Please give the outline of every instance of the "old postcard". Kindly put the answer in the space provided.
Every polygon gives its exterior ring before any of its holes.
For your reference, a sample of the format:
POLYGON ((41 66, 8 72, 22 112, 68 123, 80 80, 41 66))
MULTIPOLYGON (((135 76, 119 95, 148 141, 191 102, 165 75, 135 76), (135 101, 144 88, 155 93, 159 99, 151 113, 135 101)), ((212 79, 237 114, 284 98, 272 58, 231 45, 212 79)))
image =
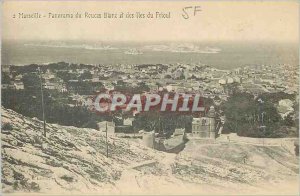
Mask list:
POLYGON ((2 195, 299 195, 299 1, 276 1, 266 0, 225 1, 221 0, 209 1, 129 1, 55 1, 3 0, 1 7, 1 167, 2 195))

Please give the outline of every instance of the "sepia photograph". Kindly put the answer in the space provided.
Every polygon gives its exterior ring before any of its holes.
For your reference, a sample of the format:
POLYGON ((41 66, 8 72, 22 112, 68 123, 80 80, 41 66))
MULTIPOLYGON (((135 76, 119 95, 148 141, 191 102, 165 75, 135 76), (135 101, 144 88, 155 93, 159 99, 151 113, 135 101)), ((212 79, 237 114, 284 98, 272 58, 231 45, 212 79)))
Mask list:
POLYGON ((295 0, 251 0, 235 1, 231 0, 197 1, 154 0, 94 1, 67 0, 63 1, 38 0, 3 0, 1 4, 1 185, 1 195, 8 196, 52 195, 265 195, 299 195, 299 2, 295 0))

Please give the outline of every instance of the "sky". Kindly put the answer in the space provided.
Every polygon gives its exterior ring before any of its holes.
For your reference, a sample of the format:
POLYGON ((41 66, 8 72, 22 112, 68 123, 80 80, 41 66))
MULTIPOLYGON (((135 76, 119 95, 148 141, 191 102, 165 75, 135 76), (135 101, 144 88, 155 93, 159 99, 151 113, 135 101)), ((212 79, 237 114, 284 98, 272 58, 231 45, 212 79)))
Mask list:
POLYGON ((91 1, 87 2, 79 1, 54 2, 40 1, 27 1, 23 2, 13 1, 7 1, 2 4, 2 38, 13 40, 88 40, 107 41, 128 41, 141 42, 164 41, 266 41, 293 42, 297 43, 299 39, 299 5, 297 1, 243 1, 239 2, 235 1, 215 1, 209 2, 205 1, 175 2, 168 1, 162 2, 152 1, 154 2, 146 1, 139 2, 133 1, 113 1, 109 2, 101 1, 91 1), (78 12, 84 14, 85 12, 92 13, 102 13, 106 12, 113 13, 133 13, 137 12, 148 13, 162 12, 166 13, 170 12, 171 19, 161 19, 157 18, 149 19, 130 19, 126 18, 106 19, 89 19, 85 18, 77 19, 57 19, 48 18, 49 13, 70 13, 74 14, 78 12), (193 9, 189 9, 189 19, 183 19, 183 9, 190 6, 200 6, 201 11, 197 12, 193 17, 193 9), (26 19, 18 18, 19 13, 29 14, 34 13, 39 13, 46 16, 39 19, 26 19), (16 18, 12 18, 15 13, 16 18))

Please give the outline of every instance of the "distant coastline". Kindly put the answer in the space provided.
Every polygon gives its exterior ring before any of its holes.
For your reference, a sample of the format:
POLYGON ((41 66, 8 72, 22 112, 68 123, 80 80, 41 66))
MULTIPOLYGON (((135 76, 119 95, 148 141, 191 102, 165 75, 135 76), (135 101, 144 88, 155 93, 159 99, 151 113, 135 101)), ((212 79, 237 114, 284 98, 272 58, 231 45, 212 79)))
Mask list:
POLYGON ((277 43, 259 43, 213 42, 194 43, 186 42, 162 42, 154 43, 100 42, 84 41, 86 42, 64 41, 11 41, 4 40, 2 44, 2 65, 24 65, 36 63, 39 64, 45 64, 51 62, 58 62, 62 61, 74 63, 114 65, 127 64, 174 64, 178 63, 189 64, 204 64, 221 69, 234 69, 238 67, 257 64, 273 65, 284 64, 299 65, 298 50, 297 44, 277 43), (143 55, 129 55, 125 52, 136 48, 143 55))

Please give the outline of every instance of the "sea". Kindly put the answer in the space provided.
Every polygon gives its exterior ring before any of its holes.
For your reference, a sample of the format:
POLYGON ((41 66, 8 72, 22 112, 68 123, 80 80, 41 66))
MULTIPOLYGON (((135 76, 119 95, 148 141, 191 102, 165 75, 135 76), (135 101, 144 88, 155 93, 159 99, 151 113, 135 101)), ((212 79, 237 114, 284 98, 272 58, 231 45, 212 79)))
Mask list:
POLYGON ((22 41, 2 40, 1 61, 3 65, 13 65, 44 64, 56 62, 61 62, 103 65, 137 64, 174 64, 178 63, 189 64, 203 64, 220 69, 233 69, 249 65, 268 65, 289 64, 299 66, 299 47, 297 43, 267 42, 152 42, 141 43, 131 42, 114 42, 92 41, 22 41))

